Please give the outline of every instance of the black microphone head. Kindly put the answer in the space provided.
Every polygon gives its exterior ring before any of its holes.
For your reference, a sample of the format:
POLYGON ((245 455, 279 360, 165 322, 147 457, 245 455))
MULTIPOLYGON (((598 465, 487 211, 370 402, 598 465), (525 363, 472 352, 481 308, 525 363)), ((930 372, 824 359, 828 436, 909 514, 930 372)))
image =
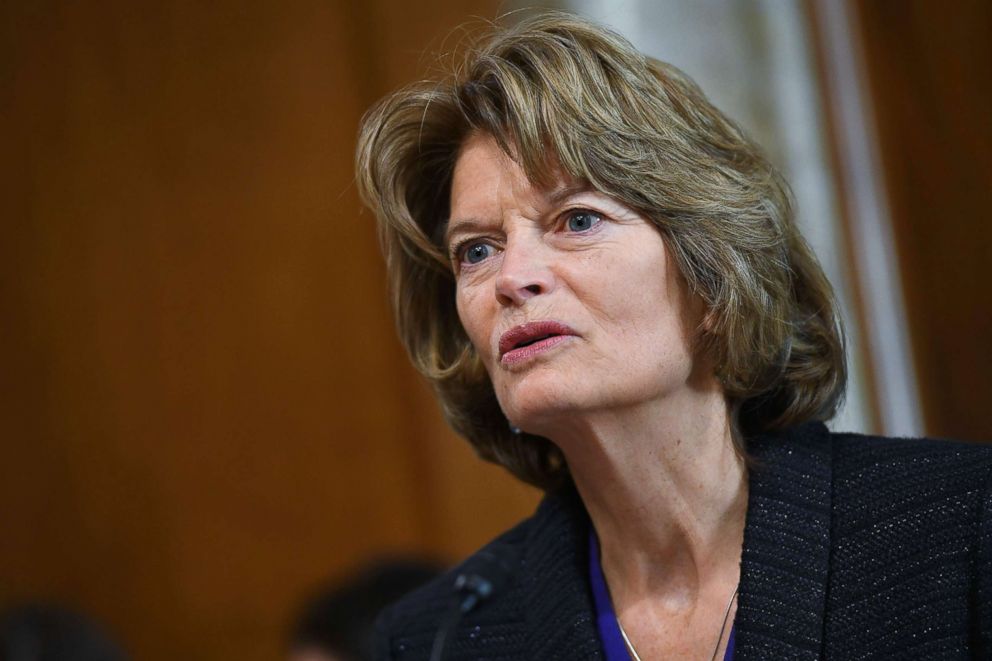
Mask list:
POLYGON ((466 561, 456 579, 454 586, 455 592, 472 598, 464 602, 463 611, 469 610, 478 602, 504 589, 510 582, 519 563, 520 549, 518 545, 498 541, 483 549, 466 561))
POLYGON ((454 598, 451 608, 440 624, 433 643, 430 660, 439 661, 443 659, 449 632, 454 630, 462 616, 472 610, 481 600, 485 599, 507 587, 518 565, 520 557, 520 550, 518 546, 500 540, 491 544, 467 560, 460 569, 453 586, 454 598))

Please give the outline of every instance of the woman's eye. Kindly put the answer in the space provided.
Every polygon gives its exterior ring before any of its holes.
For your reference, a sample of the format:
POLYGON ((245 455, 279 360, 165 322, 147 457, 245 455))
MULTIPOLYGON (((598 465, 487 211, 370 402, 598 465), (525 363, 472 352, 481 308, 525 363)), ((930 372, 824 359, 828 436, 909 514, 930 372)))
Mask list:
POLYGON ((587 231, 602 221, 602 217, 598 214, 588 211, 577 211, 568 215, 566 224, 569 231, 576 232, 582 232, 587 231))
POLYGON ((481 262, 491 256, 494 250, 492 246, 486 243, 478 242, 468 244, 462 251, 462 255, 461 260, 469 264, 476 264, 481 262))

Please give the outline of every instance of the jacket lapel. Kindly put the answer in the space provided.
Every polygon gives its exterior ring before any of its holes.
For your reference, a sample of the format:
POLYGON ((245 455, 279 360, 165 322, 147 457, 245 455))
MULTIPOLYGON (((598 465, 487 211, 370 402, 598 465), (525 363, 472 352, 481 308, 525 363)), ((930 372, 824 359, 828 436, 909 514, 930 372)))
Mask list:
POLYGON ((535 516, 522 558, 519 581, 529 638, 527 648, 532 659, 598 660, 603 658, 594 618, 594 611, 588 577, 588 544, 589 519, 573 486, 568 487, 544 499, 535 516))
POLYGON ((823 423, 810 423, 782 433, 758 436, 749 440, 748 451, 753 460, 749 481, 750 489, 742 559, 740 593, 736 618, 736 660, 777 658, 816 659, 821 656, 830 550, 832 469, 830 435, 823 423))

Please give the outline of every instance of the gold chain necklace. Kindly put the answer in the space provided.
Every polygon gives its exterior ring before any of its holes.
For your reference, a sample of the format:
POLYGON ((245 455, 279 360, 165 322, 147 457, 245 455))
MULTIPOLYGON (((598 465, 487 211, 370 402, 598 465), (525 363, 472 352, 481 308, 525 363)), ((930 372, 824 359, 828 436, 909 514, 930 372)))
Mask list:
MULTIPOLYGON (((722 622, 721 627, 711 659, 711 661, 715 661, 726 626, 730 611, 739 591, 739 583, 730 599, 722 622)), ((634 661, 641 661, 641 660, 623 627, 618 616, 616 620, 623 639, 634 661)))

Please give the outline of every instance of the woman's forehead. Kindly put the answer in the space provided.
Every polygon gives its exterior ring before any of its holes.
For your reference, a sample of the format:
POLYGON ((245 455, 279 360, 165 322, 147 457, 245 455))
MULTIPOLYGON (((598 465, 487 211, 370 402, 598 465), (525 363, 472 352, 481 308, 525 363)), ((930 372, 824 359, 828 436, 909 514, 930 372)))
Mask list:
POLYGON ((560 203, 563 199, 580 192, 591 190, 591 186, 586 179, 573 176, 561 167, 557 158, 547 155, 541 159, 546 163, 539 173, 528 173, 520 158, 514 153, 508 153, 493 136, 483 133, 474 133, 464 142, 456 160, 452 177, 451 202, 454 203, 456 196, 475 190, 480 186, 489 186, 490 190, 518 194, 533 195, 551 204, 560 203))

